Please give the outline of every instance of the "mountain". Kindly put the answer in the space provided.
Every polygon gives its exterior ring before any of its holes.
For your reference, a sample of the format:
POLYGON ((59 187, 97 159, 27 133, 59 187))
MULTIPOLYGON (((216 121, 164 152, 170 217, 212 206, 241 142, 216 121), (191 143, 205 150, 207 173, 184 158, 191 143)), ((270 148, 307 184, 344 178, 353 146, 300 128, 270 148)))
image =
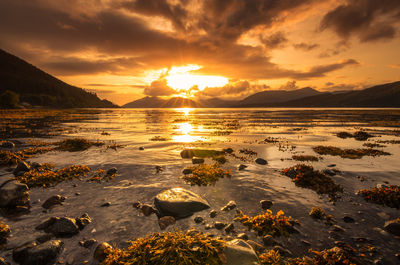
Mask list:
POLYGON ((271 104, 275 104, 289 101, 311 96, 322 94, 323 93, 306 86, 305 88, 294 90, 268 90, 256 93, 234 104, 234 106, 239 107, 256 107, 271 104))
POLYGON ((0 49, 0 98, 0 108, 5 107, 4 101, 11 97, 16 98, 20 102, 24 102, 34 106, 41 106, 55 108, 72 108, 76 107, 91 108, 107 108, 118 107, 108 100, 102 100, 94 93, 88 92, 80 88, 68 84, 60 80, 41 70, 21 59, 0 49))
POLYGON ((351 91, 337 94, 335 93, 325 93, 318 95, 303 98, 285 102, 277 105, 287 107, 396 107, 396 108, 400 107, 400 81, 374 86, 363 90, 351 91))
POLYGON ((133 101, 122 106, 124 108, 183 108, 181 107, 195 108, 202 107, 202 105, 201 104, 190 99, 179 97, 173 97, 169 99, 164 99, 157 97, 151 97, 147 96, 138 100, 133 101))

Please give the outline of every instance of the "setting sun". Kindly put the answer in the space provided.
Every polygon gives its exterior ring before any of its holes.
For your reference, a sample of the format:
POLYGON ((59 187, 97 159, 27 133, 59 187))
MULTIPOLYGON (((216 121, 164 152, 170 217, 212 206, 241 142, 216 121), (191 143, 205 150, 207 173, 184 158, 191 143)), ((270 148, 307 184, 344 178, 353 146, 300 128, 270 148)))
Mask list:
POLYGON ((167 81, 167 85, 178 91, 189 91, 192 87, 197 86, 198 90, 203 90, 207 87, 221 87, 227 84, 229 80, 226 77, 218 76, 202 75, 192 74, 191 71, 199 70, 201 67, 197 65, 186 65, 188 66, 176 67, 172 67, 169 71, 167 76, 165 77, 167 81))

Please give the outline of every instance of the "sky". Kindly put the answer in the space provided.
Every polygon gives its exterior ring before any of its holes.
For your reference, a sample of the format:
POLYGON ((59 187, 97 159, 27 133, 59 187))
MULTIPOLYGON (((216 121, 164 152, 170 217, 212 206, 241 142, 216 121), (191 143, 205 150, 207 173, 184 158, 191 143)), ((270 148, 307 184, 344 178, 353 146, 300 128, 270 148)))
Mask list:
POLYGON ((209 98, 240 99, 262 90, 281 89, 291 90, 308 86, 323 91, 362 89, 371 86, 400 80, 400 0, 394 0, 173 0, 0 0, 0 47, 68 83, 95 92, 100 96, 121 105, 146 96, 209 98))

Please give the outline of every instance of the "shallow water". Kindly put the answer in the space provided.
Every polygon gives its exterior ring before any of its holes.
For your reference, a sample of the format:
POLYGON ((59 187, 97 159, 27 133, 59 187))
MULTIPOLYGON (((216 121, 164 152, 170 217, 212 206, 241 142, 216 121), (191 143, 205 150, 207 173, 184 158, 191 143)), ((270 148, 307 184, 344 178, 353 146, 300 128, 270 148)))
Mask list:
MULTIPOLYGON (((92 110, 83 109, 60 111, 36 110, 1 111, 0 132, 3 137, 21 141, 22 145, 31 138, 49 141, 71 137, 82 137, 93 140, 105 141, 107 145, 117 144, 122 146, 115 150, 104 147, 93 147, 83 152, 67 152, 53 151, 28 160, 32 161, 53 163, 58 167, 84 163, 94 169, 117 167, 119 175, 112 181, 100 184, 81 181, 63 182, 49 189, 33 188, 30 193, 32 205, 30 214, 6 220, 13 232, 8 244, 8 249, 34 239, 43 232, 33 230, 35 226, 50 216, 64 216, 78 217, 87 211, 94 221, 77 235, 63 240, 67 244, 60 260, 74 259, 74 264, 83 264, 86 259, 92 264, 92 249, 84 249, 77 244, 80 240, 92 238, 125 247, 127 240, 160 231, 155 216, 143 217, 131 206, 134 201, 152 203, 154 195, 165 189, 178 186, 192 190, 208 200, 212 209, 218 210, 230 200, 234 200, 244 213, 254 215, 261 213, 259 201, 266 198, 273 201, 272 212, 280 210, 300 221, 300 233, 277 240, 296 255, 305 254, 308 248, 301 240, 308 240, 314 249, 332 248, 336 239, 356 246, 353 237, 368 237, 379 250, 370 260, 383 257, 385 264, 397 264, 394 254, 398 252, 399 239, 382 231, 385 220, 399 218, 399 210, 368 203, 355 194, 359 189, 373 187, 385 181, 395 185, 400 185, 400 149, 398 144, 387 144, 379 149, 393 154, 388 156, 345 159, 335 156, 320 156, 311 149, 317 145, 332 145, 343 148, 364 148, 363 143, 384 140, 400 140, 400 109, 378 109, 108 109, 92 110), (197 147, 213 149, 232 148, 238 156, 239 150, 245 148, 258 152, 256 157, 247 156, 244 162, 227 155, 228 162, 223 167, 232 171, 232 178, 220 180, 215 186, 205 187, 190 186, 181 179, 181 171, 192 162, 179 156, 184 147, 197 147), (332 178, 344 187, 342 198, 332 205, 327 196, 319 196, 314 191, 297 187, 286 177, 280 174, 280 170, 299 163, 290 158, 295 154, 308 154, 324 158, 318 162, 305 162, 320 170, 333 163, 342 172, 332 178), (331 238, 328 233, 330 227, 309 217, 308 213, 312 206, 319 205, 336 218, 338 224, 347 230, 336 238, 331 238), (58 206, 46 213, 42 212, 41 203, 53 194, 60 194, 68 198, 63 206, 58 206), (335 134, 342 131, 353 132, 362 129, 375 136, 366 141, 338 138, 335 134), (257 156, 268 160, 267 166, 256 165, 253 161, 257 156), (344 223, 341 218, 346 215, 353 217, 357 223, 344 223), (239 172, 236 168, 241 162, 249 166, 246 170, 239 172), (278 142, 269 144, 263 140, 273 136, 278 142), (155 165, 162 166, 164 171, 156 174, 155 165), (112 202, 110 207, 99 207, 106 201, 112 202), (163 137, 164 141, 152 141, 155 136, 163 137), (360 181, 360 174, 367 180, 360 181)), ((204 225, 193 223, 193 217, 180 220, 166 230, 197 228, 205 232, 204 225)), ((234 211, 219 214, 217 218, 210 219, 207 210, 194 215, 204 217, 209 224, 215 221, 232 222, 234 211)), ((252 240, 261 243, 261 239, 238 223, 234 223, 236 232, 246 232, 252 240)), ((206 231, 226 238, 226 233, 213 229, 206 231)), ((10 250, 0 254, 10 259, 10 250)), ((213 161, 206 159, 206 164, 213 161)))

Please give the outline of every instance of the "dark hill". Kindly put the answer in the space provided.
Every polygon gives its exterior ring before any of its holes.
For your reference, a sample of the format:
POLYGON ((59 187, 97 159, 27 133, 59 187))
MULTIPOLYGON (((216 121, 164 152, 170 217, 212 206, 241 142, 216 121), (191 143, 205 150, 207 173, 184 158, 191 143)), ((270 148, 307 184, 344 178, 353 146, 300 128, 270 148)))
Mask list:
POLYGON ((164 99, 157 97, 145 97, 138 100, 133 101, 122 106, 124 108, 178 108, 187 107, 194 108, 201 107, 201 104, 198 103, 190 99, 188 99, 180 97, 173 97, 169 99, 164 99))
MULTIPOLYGON (((48 74, 43 71, 19 58, 0 49, 0 95, 7 91, 11 91, 19 95, 19 101, 28 103, 34 106, 42 106, 54 108, 73 108, 77 107, 86 108, 101 108, 118 107, 111 102, 98 98, 96 94, 88 92, 82 89, 68 84, 48 74)), ((0 108, 5 106, 0 106, 0 108)))

